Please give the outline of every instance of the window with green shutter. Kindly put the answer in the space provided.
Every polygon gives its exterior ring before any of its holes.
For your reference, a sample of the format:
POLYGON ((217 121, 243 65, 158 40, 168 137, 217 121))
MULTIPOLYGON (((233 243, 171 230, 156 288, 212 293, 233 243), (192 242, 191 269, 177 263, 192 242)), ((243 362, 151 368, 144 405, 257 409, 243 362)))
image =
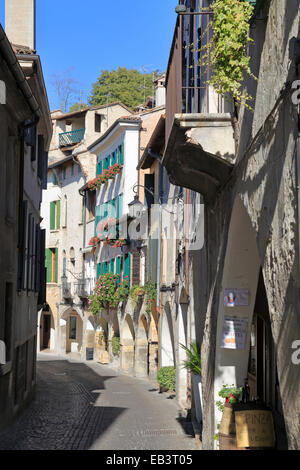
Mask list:
POLYGON ((103 263, 104 265, 103 273, 106 274, 108 273, 108 262, 105 262, 103 263))
POLYGON ((60 229, 60 222, 61 204, 59 199, 57 202, 56 200, 56 229, 60 229))
POLYGON ((55 222, 56 206, 56 202, 54 201, 53 200, 50 204, 50 230, 54 230, 55 228, 55 222))
POLYGON ((115 260, 114 258, 110 260, 110 265, 109 269, 110 273, 114 274, 115 260))
POLYGON ((46 282, 52 282, 52 250, 48 248, 46 248, 45 266, 47 271, 46 278, 46 282))
POLYGON ((118 159, 119 159, 118 163, 122 165, 124 164, 124 143, 122 143, 118 148, 118 159))
POLYGON ((117 199, 116 216, 118 220, 121 216, 123 212, 122 213, 123 207, 123 193, 119 195, 118 195, 117 199))
POLYGON ((114 151, 112 155, 112 165, 116 164, 117 162, 117 151, 114 151))
POLYGON ((56 201, 52 201, 50 204, 50 230, 53 230, 60 229, 60 200, 56 201))
POLYGON ((101 263, 98 263, 97 266, 97 279, 100 277, 101 273, 101 263))
POLYGON ((125 255, 124 260, 124 273, 123 278, 125 279, 127 275, 128 284, 130 287, 130 273, 131 257, 130 253, 129 253, 125 255))
POLYGON ((119 277, 118 280, 120 283, 121 275, 121 256, 117 256, 116 259, 116 273, 118 276, 119 277))
POLYGON ((101 173, 102 175, 103 169, 103 162, 101 159, 101 161, 97 163, 96 176, 100 175, 101 173))
POLYGON ((54 266, 54 282, 57 283, 58 281, 58 248, 55 248, 54 251, 54 258, 55 256, 54 261, 55 265, 54 266))

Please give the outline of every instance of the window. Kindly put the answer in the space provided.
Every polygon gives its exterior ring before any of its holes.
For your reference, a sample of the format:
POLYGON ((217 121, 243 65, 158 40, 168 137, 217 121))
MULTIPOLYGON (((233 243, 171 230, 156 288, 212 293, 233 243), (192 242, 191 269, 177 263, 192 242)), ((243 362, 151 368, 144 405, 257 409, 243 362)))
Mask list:
POLYGON ((72 162, 71 169, 71 176, 74 176, 75 169, 74 168, 75 164, 73 163, 72 162))
POLYGON ((100 133, 101 131, 101 115, 97 114, 95 114, 95 132, 100 133))
POLYGON ((50 230, 55 230, 60 229, 60 200, 56 201, 52 201, 50 204, 50 230))
POLYGON ((101 173, 102 175, 103 169, 103 162, 101 159, 101 161, 97 163, 96 176, 100 175, 101 173))
POLYGON ((124 144, 123 142, 120 146, 119 144, 118 151, 118 163, 122 165, 124 164, 124 144))
POLYGON ((108 156, 104 159, 104 169, 109 169, 111 160, 111 156, 110 155, 108 156))
POLYGON ((65 180, 67 176, 67 169, 65 166, 62 170, 63 178, 65 180))
POLYGON ((82 173, 82 169, 80 164, 78 165, 77 166, 77 170, 78 174, 81 174, 82 173))
POLYGON ((76 327, 77 321, 76 317, 72 316, 71 316, 69 320, 69 339, 76 339, 76 327))
POLYGON ((46 251, 46 267, 47 271, 46 280, 47 283, 52 283, 50 282, 57 283, 58 281, 58 249, 56 248, 47 248, 46 251))
POLYGON ((88 216, 88 220, 92 220, 95 216, 96 197, 96 193, 93 191, 94 192, 89 191, 87 194, 87 204, 88 216))

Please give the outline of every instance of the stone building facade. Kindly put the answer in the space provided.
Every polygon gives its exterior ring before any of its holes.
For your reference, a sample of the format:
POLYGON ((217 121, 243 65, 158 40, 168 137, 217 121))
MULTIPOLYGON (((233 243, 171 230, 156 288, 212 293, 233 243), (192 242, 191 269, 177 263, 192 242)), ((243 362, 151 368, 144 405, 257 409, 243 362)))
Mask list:
POLYGON ((0 427, 5 426, 33 398, 35 390, 36 336, 36 327, 39 310, 45 302, 45 274, 44 263, 45 235, 40 226, 40 207, 42 191, 46 184, 48 150, 52 133, 48 101, 39 57, 35 50, 35 1, 6 2, 6 35, 0 25, 0 53, 1 57, 0 80, 6 92, 0 108, 1 150, 2 167, 1 176, 1 286, 0 333, 1 344, 5 346, 5 357, 1 357, 0 374, 0 427))
MULTIPOLYGON (((250 24, 250 33, 255 45, 251 50, 251 68, 258 81, 245 79, 244 87, 254 98, 254 112, 242 106, 226 114, 222 106, 213 112, 207 101, 196 98, 190 108, 185 101, 185 111, 182 115, 182 101, 176 101, 173 84, 175 69, 173 47, 167 81, 167 122, 170 123, 163 162, 168 172, 171 182, 200 193, 205 202, 205 244, 203 249, 188 257, 190 280, 189 299, 198 316, 197 340, 201 346, 203 394, 203 448, 212 449, 217 427, 221 417, 216 405, 218 394, 224 383, 242 386, 247 378, 250 389, 250 399, 258 399, 272 408, 277 448, 299 449, 299 413, 300 381, 299 366, 295 351, 299 340, 299 197, 298 192, 299 126, 298 107, 292 102, 299 71, 299 37, 300 11, 298 2, 258 1, 250 24), (243 325, 242 346, 234 349, 226 347, 226 322, 243 325)), ((193 21, 201 20, 179 16, 173 44, 182 40, 180 28, 184 24, 193 31, 193 21)), ((208 4, 200 2, 193 8, 198 9, 208 4)), ((213 97, 213 92, 208 89, 206 96, 213 97)))

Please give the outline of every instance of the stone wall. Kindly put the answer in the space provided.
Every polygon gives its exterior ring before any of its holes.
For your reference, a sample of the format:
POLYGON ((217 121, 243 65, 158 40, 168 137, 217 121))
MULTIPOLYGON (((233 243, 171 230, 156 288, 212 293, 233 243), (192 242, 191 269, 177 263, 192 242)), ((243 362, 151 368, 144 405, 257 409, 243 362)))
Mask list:
MULTIPOLYGON (((291 362, 292 342, 300 338, 299 303, 299 251, 296 166, 296 147, 298 135, 296 111, 291 101, 291 96, 285 89, 286 82, 296 78, 296 66, 289 58, 289 45, 291 37, 299 37, 300 15, 299 2, 271 1, 270 8, 262 12, 262 17, 267 18, 267 22, 257 21, 252 31, 256 44, 251 50, 259 77, 254 114, 247 111, 240 115, 240 137, 238 161, 226 186, 219 193, 214 205, 206 206, 206 235, 208 255, 207 278, 207 294, 202 306, 206 319, 202 347, 205 415, 204 419, 203 444, 206 449, 212 448, 212 437, 215 432, 215 402, 217 398, 214 394, 216 336, 220 297, 223 287, 222 278, 232 210, 235 200, 240 197, 249 216, 254 231, 266 290, 273 336, 276 347, 278 375, 289 448, 294 449, 299 448, 300 436, 299 418, 300 410, 300 380, 299 367, 291 362)), ((255 93, 255 86, 249 82, 249 90, 255 93)))

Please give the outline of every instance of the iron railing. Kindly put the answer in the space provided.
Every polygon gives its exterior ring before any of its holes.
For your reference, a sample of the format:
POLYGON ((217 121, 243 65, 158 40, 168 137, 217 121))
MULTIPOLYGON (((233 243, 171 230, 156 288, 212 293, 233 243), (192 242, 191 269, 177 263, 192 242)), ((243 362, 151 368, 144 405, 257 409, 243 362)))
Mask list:
POLYGON ((72 131, 61 133, 59 135, 59 147, 72 145, 80 142, 83 140, 85 132, 85 128, 81 129, 79 129, 72 131))
POLYGON ((212 36, 212 11, 198 9, 200 10, 194 11, 190 8, 185 15, 179 14, 177 21, 173 38, 167 71, 166 80, 166 143, 168 140, 170 131, 173 124, 174 115, 178 113, 209 113, 210 92, 208 83, 211 73, 210 63, 207 45, 210 44, 212 36))
POLYGON ((74 281, 75 292, 78 296, 82 298, 86 298, 93 293, 94 285, 94 279, 90 278, 85 278, 87 279, 81 279, 75 282, 74 281))

